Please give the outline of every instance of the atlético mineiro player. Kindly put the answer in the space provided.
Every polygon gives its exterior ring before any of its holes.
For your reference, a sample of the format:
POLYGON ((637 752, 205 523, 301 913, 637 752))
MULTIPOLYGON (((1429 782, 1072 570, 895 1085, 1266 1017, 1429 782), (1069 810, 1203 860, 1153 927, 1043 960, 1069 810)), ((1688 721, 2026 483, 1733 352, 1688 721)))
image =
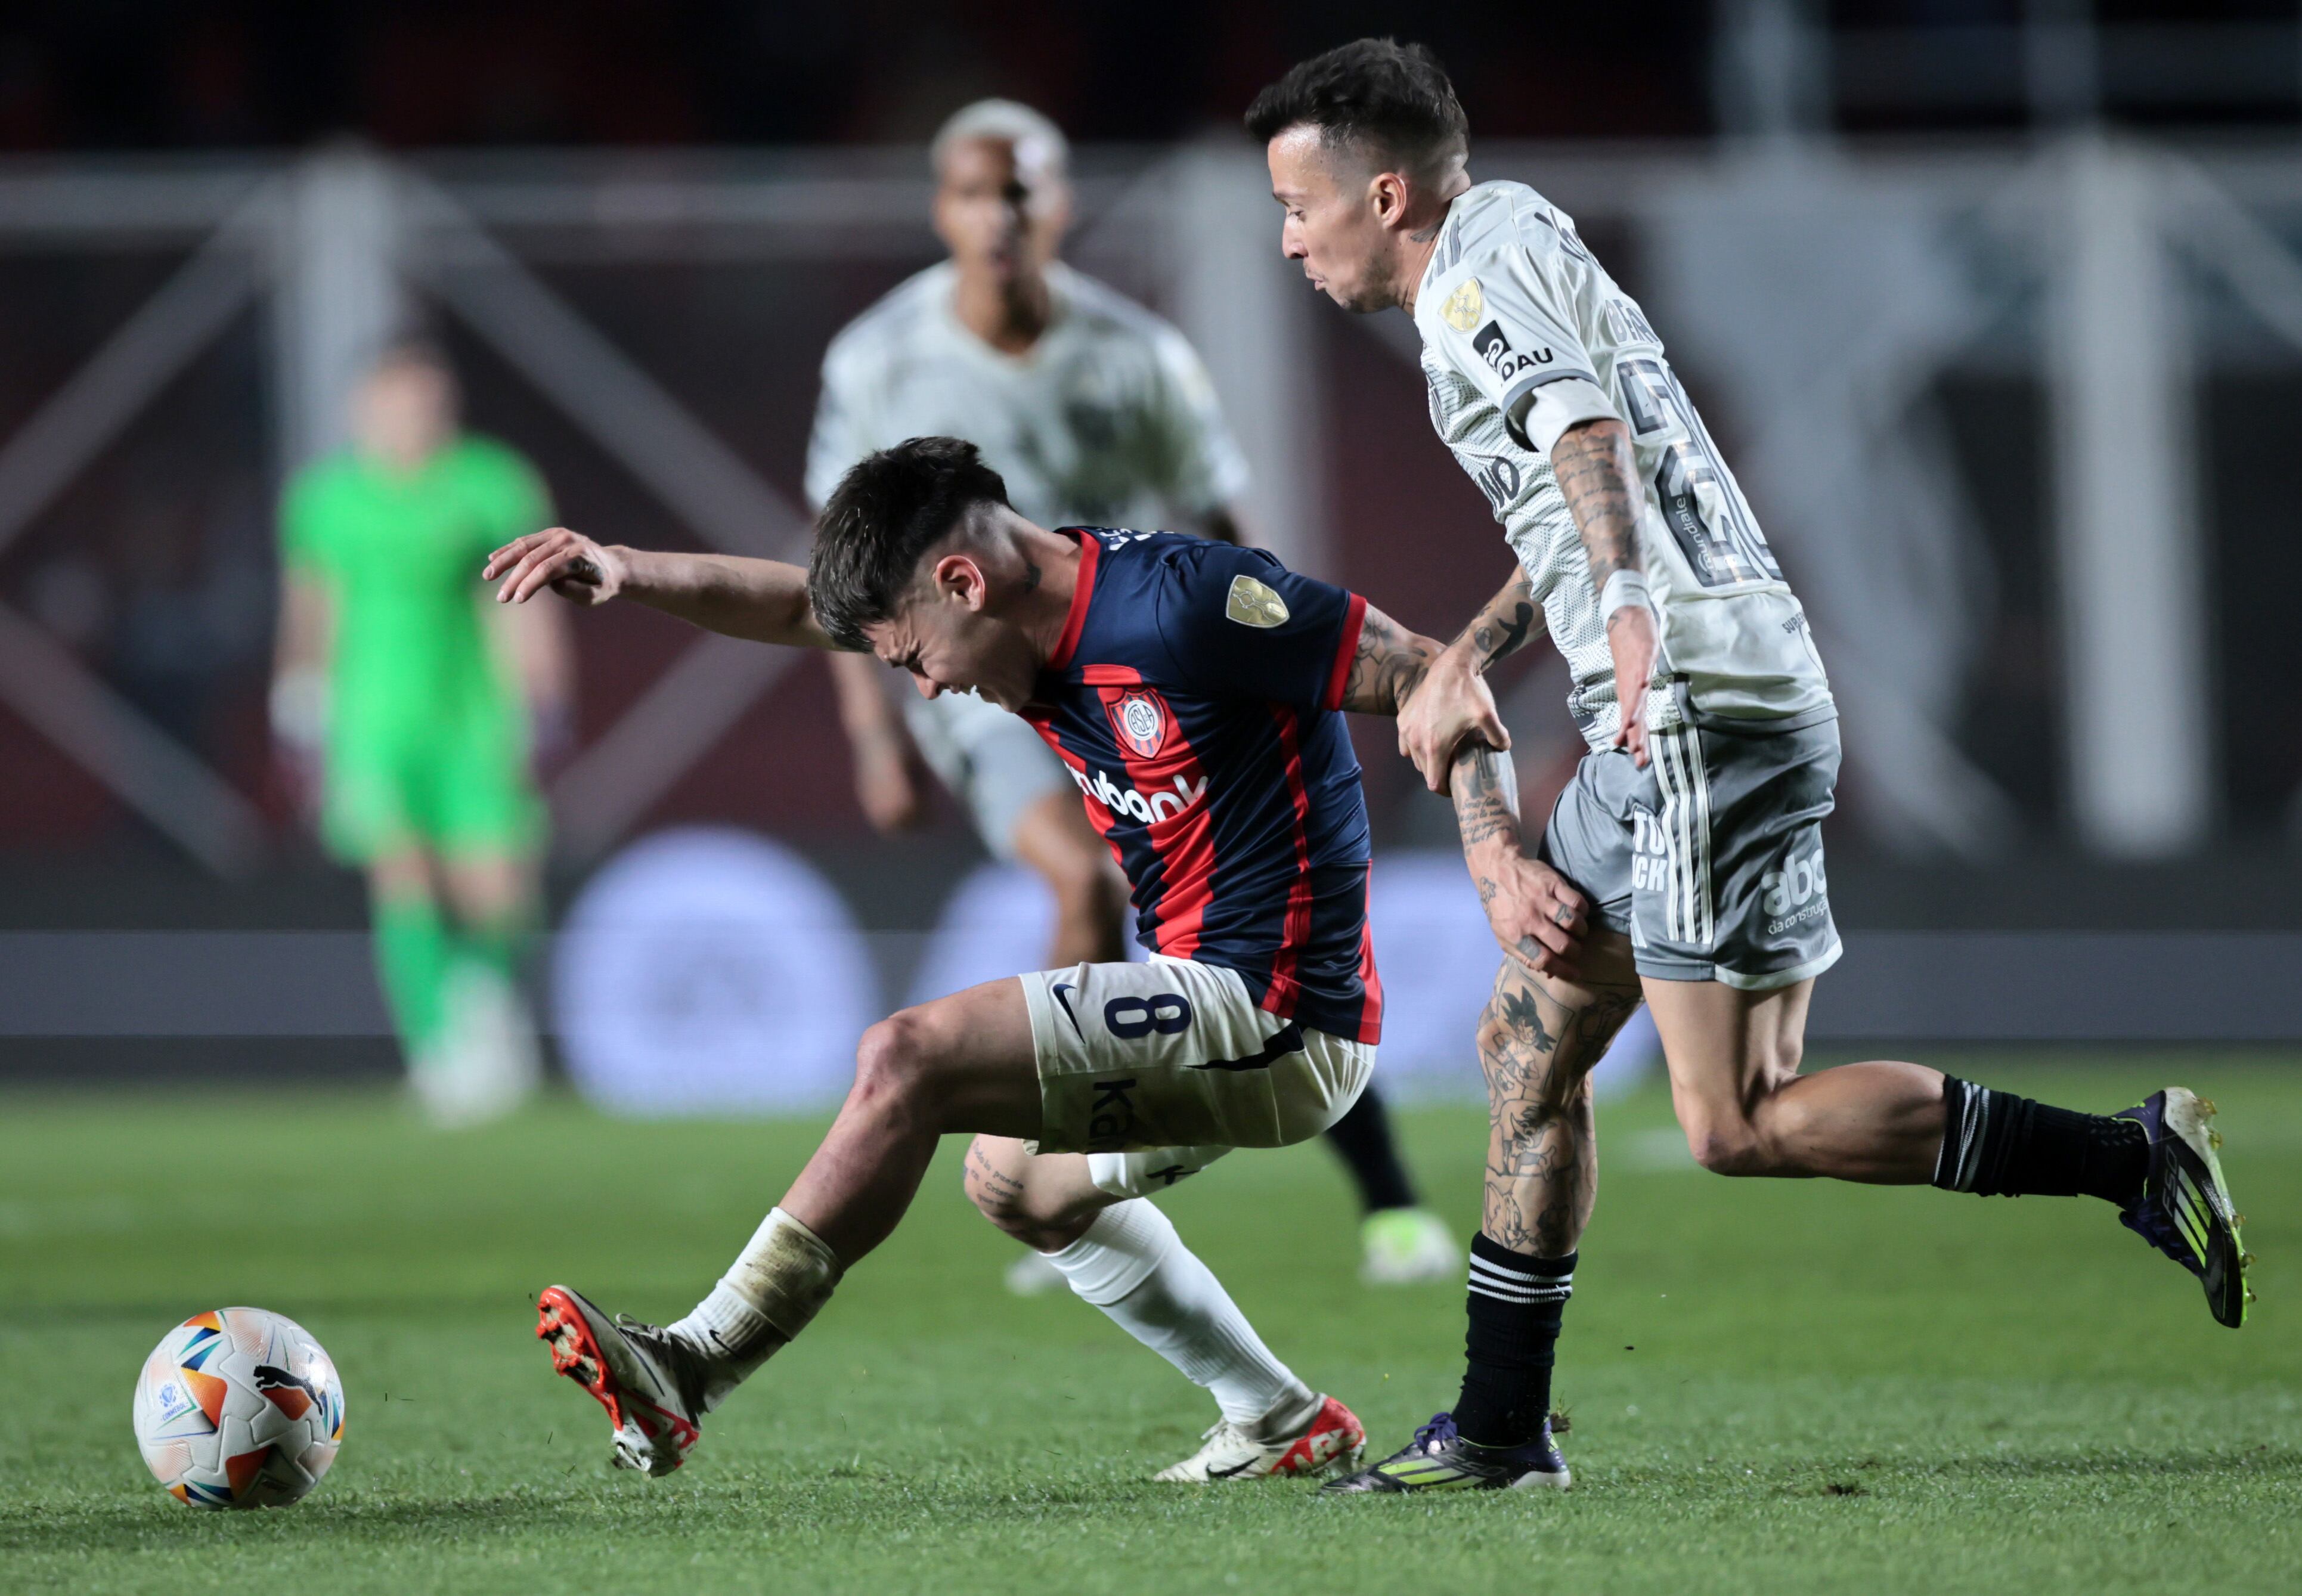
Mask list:
POLYGON ((1085 963, 987 984, 892 1015, 861 1037, 853 1088, 823 1143, 721 1281, 685 1319, 660 1328, 609 1316, 561 1286, 542 1294, 540 1327, 558 1365, 609 1408, 618 1463, 660 1474, 679 1465, 703 1415, 815 1317, 844 1273, 889 1235, 912 1201, 941 1135, 971 1131, 968 1192, 990 1222, 1053 1257, 1081 1294, 1215 1395, 1225 1414, 1199 1453, 1160 1477, 1197 1481, 1317 1473, 1354 1464, 1365 1440, 1357 1419, 1281 1365, 1147 1197, 1237 1147, 1286 1146, 1317 1136, 1353 1104, 1372 1073, 1382 1007, 1365 919, 1370 835, 1343 710, 1392 715, 1435 648, 1350 593, 1288 571, 1267 553, 1164 533, 1039 527, 1018 514, 971 443, 924 437, 867 457, 847 473, 824 508, 810 570, 769 561, 628 550, 556 528, 505 545, 485 567, 504 601, 523 601, 548 587, 581 604, 631 598, 714 630, 764 642, 870 651, 931 694, 970 690, 1029 720, 1063 760, 1130 881, 1149 963, 1085 963))

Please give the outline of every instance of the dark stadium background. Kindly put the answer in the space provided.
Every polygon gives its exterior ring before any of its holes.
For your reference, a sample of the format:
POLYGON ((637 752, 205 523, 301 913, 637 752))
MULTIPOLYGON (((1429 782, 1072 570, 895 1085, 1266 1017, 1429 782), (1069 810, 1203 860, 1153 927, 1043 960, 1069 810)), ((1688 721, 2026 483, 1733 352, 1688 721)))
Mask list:
MULTIPOLYGON (((352 140, 441 172, 603 162, 626 173, 832 148, 899 165, 950 109, 982 94, 1014 95, 1052 113, 1094 160, 1126 164, 1152 147, 1231 136, 1252 90, 1301 55, 1366 31, 1398 31, 1434 45, 1458 80, 1479 141, 1575 155, 1724 151, 1750 130, 1722 60, 1721 5, 1254 4, 853 3, 206 4, 28 0, 0 15, 0 174, 222 168, 352 140)), ((2293 477, 2302 358, 2264 344, 2258 358, 2200 365, 2197 411, 2212 736, 2211 827, 2170 857, 2105 859, 2077 839, 2064 767, 2049 481, 2050 422, 2040 382, 1988 359, 1949 365, 1928 395, 1988 545, 1992 597, 1968 666, 1955 741, 2014 802, 2017 830, 1990 858, 1955 858, 1895 846, 1860 776, 1850 777, 1831 838, 1836 911, 1848 931, 2291 932, 2302 929, 2302 636, 2288 598, 2302 582, 2293 477)), ((360 892, 290 827, 263 724, 273 586, 264 325, 243 315, 0 556, 0 593, 259 805, 271 826, 263 856, 229 878, 194 866, 22 718, 0 707, 0 928, 357 928, 360 892)), ((2302 45, 2290 4, 1842 0, 1810 10, 1828 91, 1806 131, 1852 151, 2024 151, 2084 124, 2186 150, 2289 151, 2302 113, 2302 45), (2087 105, 2075 112, 2040 88, 2037 17, 2097 25, 2087 105)), ((828 332, 933 252, 924 236, 916 259, 876 258, 852 270, 541 262, 536 269, 769 481, 796 498, 818 350, 828 332)), ((1315 317, 1333 571, 1425 630, 1451 628, 1508 569, 1485 507, 1430 436, 1413 371, 1337 313, 1315 317)), ((875 925, 894 925, 976 856, 948 807, 928 836, 889 844, 870 837, 854 806, 819 660, 794 669, 647 813, 643 827, 718 820, 764 828, 810 851, 875 925)), ((0 250, 0 441, 11 435, 183 257, 182 250, 92 256, 29 246, 0 250)), ((449 322, 476 425, 515 440, 542 464, 567 520, 633 542, 684 539, 675 522, 486 348, 449 322)), ((653 617, 611 614, 584 621, 581 735, 595 735, 683 641, 653 617)), ((1361 740, 1381 841, 1445 846, 1449 827, 1374 727, 1361 740)), ((135 1063, 135 1044, 0 1040, 0 1068, 43 1075, 135 1063)), ((1716 373, 1683 371, 1731 461, 1760 421, 1717 396, 1716 373)), ((1634 293, 1648 276, 1636 238, 1597 223, 1591 241, 1634 293)), ((563 893, 591 861, 560 861, 563 893)))

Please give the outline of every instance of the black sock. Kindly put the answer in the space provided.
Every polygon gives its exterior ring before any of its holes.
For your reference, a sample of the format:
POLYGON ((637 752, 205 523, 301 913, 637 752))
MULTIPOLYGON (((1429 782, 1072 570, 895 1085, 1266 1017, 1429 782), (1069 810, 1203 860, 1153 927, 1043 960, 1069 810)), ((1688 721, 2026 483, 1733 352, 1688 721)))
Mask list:
POLYGON ((1383 1103, 1371 1084, 1340 1119, 1329 1128, 1325 1134, 1357 1184, 1364 1210, 1368 1214, 1385 1209, 1417 1206, 1417 1198, 1400 1160, 1383 1103))
POLYGON ((1932 1183, 1940 1189, 1987 1195, 2090 1195, 2123 1206, 2140 1196, 2150 1164, 2145 1130, 2135 1121, 2062 1109, 1945 1076, 1946 1129, 1932 1183))
POLYGON ((1513 1252, 1481 1233, 1472 1242, 1467 1301, 1466 1370, 1454 1415, 1463 1438, 1485 1446, 1515 1446, 1536 1438, 1548 1414, 1556 1346, 1577 1255, 1545 1259, 1513 1252))

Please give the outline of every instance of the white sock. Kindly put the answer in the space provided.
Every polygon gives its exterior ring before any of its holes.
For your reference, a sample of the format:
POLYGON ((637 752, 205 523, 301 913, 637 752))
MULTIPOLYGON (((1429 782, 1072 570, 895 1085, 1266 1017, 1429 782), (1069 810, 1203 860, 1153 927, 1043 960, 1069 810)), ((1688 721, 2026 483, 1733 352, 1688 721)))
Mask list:
POLYGON ((1318 1410, 1319 1398, 1272 1354, 1214 1275, 1181 1241, 1170 1220, 1147 1199, 1135 1198, 1106 1207, 1080 1240, 1049 1256, 1077 1294, 1214 1395, 1226 1418, 1265 1440, 1306 1428, 1318 1410))
POLYGON ((709 1411, 811 1321, 828 1298, 842 1272, 835 1254, 811 1230, 778 1208, 771 1211, 721 1281, 685 1317, 666 1328, 700 1352, 710 1372, 703 1406, 709 1411))

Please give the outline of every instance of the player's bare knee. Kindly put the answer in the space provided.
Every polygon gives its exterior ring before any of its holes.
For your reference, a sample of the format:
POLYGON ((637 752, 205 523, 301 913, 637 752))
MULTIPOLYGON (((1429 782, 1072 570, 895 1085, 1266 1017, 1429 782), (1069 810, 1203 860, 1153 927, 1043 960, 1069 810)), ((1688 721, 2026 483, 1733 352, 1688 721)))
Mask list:
POLYGON ((1510 1040, 1513 1033, 1499 1016, 1493 1005, 1490 1004, 1481 1015, 1475 1032, 1474 1043, 1483 1059, 1490 1056, 1510 1040))
POLYGON ((1533 1018, 1532 1008, 1500 1009, 1491 998, 1481 1015, 1475 1032, 1475 1044, 1483 1068, 1489 1066, 1491 1062, 1512 1054, 1515 1051, 1536 1044, 1527 1034, 1525 1020, 1533 1018))
POLYGON ((916 1101, 931 1084, 938 1051, 933 1028, 921 1020, 918 1009, 906 1009, 872 1025, 864 1033, 858 1046, 854 1096, 868 1102, 916 1101))
POLYGON ((1773 1158, 1765 1139, 1749 1121, 1739 1116, 1684 1115, 1683 1125, 1691 1155, 1701 1167, 1711 1172, 1729 1176, 1760 1176, 1772 1172, 1773 1158))

